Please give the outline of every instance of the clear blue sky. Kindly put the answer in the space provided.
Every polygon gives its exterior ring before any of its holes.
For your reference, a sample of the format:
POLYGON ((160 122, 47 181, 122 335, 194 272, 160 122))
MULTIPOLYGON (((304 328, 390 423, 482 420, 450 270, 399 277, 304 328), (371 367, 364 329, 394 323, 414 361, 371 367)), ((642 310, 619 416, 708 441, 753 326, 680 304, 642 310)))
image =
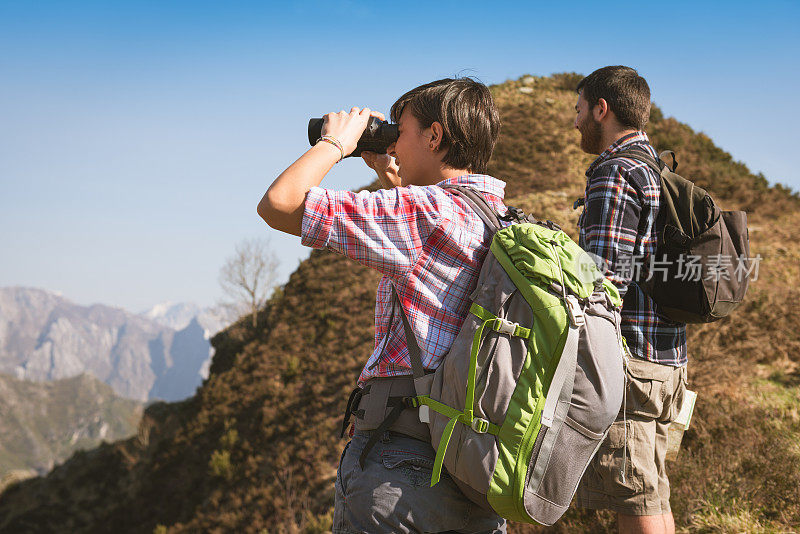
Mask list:
MULTIPOLYGON (((138 311, 165 300, 212 304, 221 296, 216 274, 238 240, 268 235, 281 257, 284 280, 306 253, 295 239, 270 230, 255 213, 256 204, 273 178, 305 150, 307 118, 356 105, 387 111, 394 98, 420 83, 461 72, 493 84, 528 73, 542 75, 566 71, 586 73, 610 63, 634 66, 649 80, 654 100, 668 114, 711 136, 724 149, 770 180, 800 189, 795 146, 800 115, 797 101, 800 9, 798 2, 674 2, 662 10, 650 4, 525 2, 301 2, 296 6, 258 2, 0 2, 0 285, 25 285, 57 290, 78 303, 102 302, 138 311), (656 18, 634 20, 647 13, 656 18)), ((371 174, 358 159, 338 165, 323 184, 333 188, 353 188, 371 181, 371 174)))

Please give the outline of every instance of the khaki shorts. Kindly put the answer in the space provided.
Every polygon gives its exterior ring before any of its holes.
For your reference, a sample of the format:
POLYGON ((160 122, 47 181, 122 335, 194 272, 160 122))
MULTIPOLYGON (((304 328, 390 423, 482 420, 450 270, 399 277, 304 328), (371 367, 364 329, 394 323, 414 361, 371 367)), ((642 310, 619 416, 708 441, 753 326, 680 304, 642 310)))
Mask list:
POLYGON ((684 399, 687 381, 686 367, 676 367, 649 362, 638 358, 631 358, 628 367, 628 382, 626 390, 627 423, 621 411, 594 459, 589 465, 577 491, 577 505, 584 508, 605 509, 628 515, 657 515, 670 513, 670 489, 665 467, 665 457, 667 445, 667 430, 669 423, 677 417, 684 399), (625 476, 622 475, 624 452, 627 448, 625 476))

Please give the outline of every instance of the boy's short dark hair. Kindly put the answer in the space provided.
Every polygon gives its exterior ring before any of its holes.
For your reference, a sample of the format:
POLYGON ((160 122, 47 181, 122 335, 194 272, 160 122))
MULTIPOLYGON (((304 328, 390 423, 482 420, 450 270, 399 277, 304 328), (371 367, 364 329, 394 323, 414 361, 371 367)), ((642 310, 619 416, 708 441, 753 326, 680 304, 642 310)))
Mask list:
POLYGON ((609 107, 623 126, 642 130, 648 121, 650 112, 650 89, 645 79, 639 75, 635 69, 624 66, 606 66, 595 71, 581 80, 577 87, 577 92, 582 95, 592 109, 602 97, 608 103, 609 107))
POLYGON ((473 173, 485 173, 500 131, 500 118, 489 89, 484 84, 467 77, 454 79, 448 78, 424 84, 409 91, 399 98, 392 106, 390 115, 393 122, 397 122, 407 105, 423 128, 429 127, 433 122, 439 122, 443 129, 442 147, 447 150, 443 163, 455 169, 465 169, 473 173))

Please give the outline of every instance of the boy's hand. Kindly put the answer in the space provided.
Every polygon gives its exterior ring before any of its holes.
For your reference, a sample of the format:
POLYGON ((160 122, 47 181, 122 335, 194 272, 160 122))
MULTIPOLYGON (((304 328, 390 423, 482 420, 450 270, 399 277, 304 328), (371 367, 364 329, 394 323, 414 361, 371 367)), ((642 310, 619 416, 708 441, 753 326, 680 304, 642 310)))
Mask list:
POLYGON ((395 162, 394 158, 387 154, 380 154, 366 151, 362 151, 361 155, 366 164, 375 171, 377 175, 382 188, 386 189, 390 189, 401 185, 401 180, 399 174, 399 168, 395 162))
MULTIPOLYGON (((388 154, 380 154, 368 151, 362 151, 361 156, 365 163, 376 172, 382 188, 389 189, 401 186, 401 180, 399 174, 399 168, 394 159, 388 154)), ((382 121, 386 120, 384 114, 373 110, 370 115, 377 117, 382 121)))
POLYGON ((369 108, 360 109, 357 107, 352 107, 350 113, 343 111, 336 113, 329 113, 325 115, 321 133, 323 135, 330 135, 334 137, 342 144, 345 157, 354 151, 361 136, 365 130, 369 119, 371 115, 380 115, 377 113, 372 113, 369 108))

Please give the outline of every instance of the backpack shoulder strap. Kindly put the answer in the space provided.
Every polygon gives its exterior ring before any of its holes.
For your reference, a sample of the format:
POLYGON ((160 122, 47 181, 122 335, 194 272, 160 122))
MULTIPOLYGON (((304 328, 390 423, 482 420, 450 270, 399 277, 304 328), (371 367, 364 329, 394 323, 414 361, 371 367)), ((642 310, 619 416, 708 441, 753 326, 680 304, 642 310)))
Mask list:
POLYGON ((666 166, 660 158, 656 159, 644 149, 634 147, 622 150, 616 153, 613 157, 627 157, 644 163, 658 175, 660 176, 664 167, 666 166))
MULTIPOLYGON (((398 306, 400 310, 411 364, 414 387, 417 396, 429 395, 431 390, 433 375, 426 373, 421 356, 421 350, 407 316, 401 304, 394 285, 392 283, 392 306, 398 306)), ((419 410, 418 415, 420 422, 426 423, 430 422, 429 406, 419 406, 419 410)))
POLYGON ((400 308, 403 325, 412 368, 413 376, 416 379, 423 377, 425 372, 421 357, 421 350, 406 314, 401 304, 394 285, 392 282, 391 286, 392 298, 392 307, 396 306, 400 308))
POLYGON ((484 196, 481 192, 471 187, 453 184, 444 184, 442 188, 451 190, 456 194, 465 200, 468 204, 484 222, 488 227, 494 231, 502 229, 500 221, 500 216, 490 205, 484 196))
MULTIPOLYGON (((392 310, 395 306, 399 307, 404 330, 416 388, 421 380, 427 375, 421 357, 421 350, 408 318, 400 302, 395 286, 391 283, 392 301, 392 310)), ((452 189, 457 195, 461 196, 494 232, 502 228, 499 218, 499 214, 490 206, 481 192, 469 187, 447 184, 444 188, 452 189)), ((423 393, 418 390, 418 395, 423 393)))

